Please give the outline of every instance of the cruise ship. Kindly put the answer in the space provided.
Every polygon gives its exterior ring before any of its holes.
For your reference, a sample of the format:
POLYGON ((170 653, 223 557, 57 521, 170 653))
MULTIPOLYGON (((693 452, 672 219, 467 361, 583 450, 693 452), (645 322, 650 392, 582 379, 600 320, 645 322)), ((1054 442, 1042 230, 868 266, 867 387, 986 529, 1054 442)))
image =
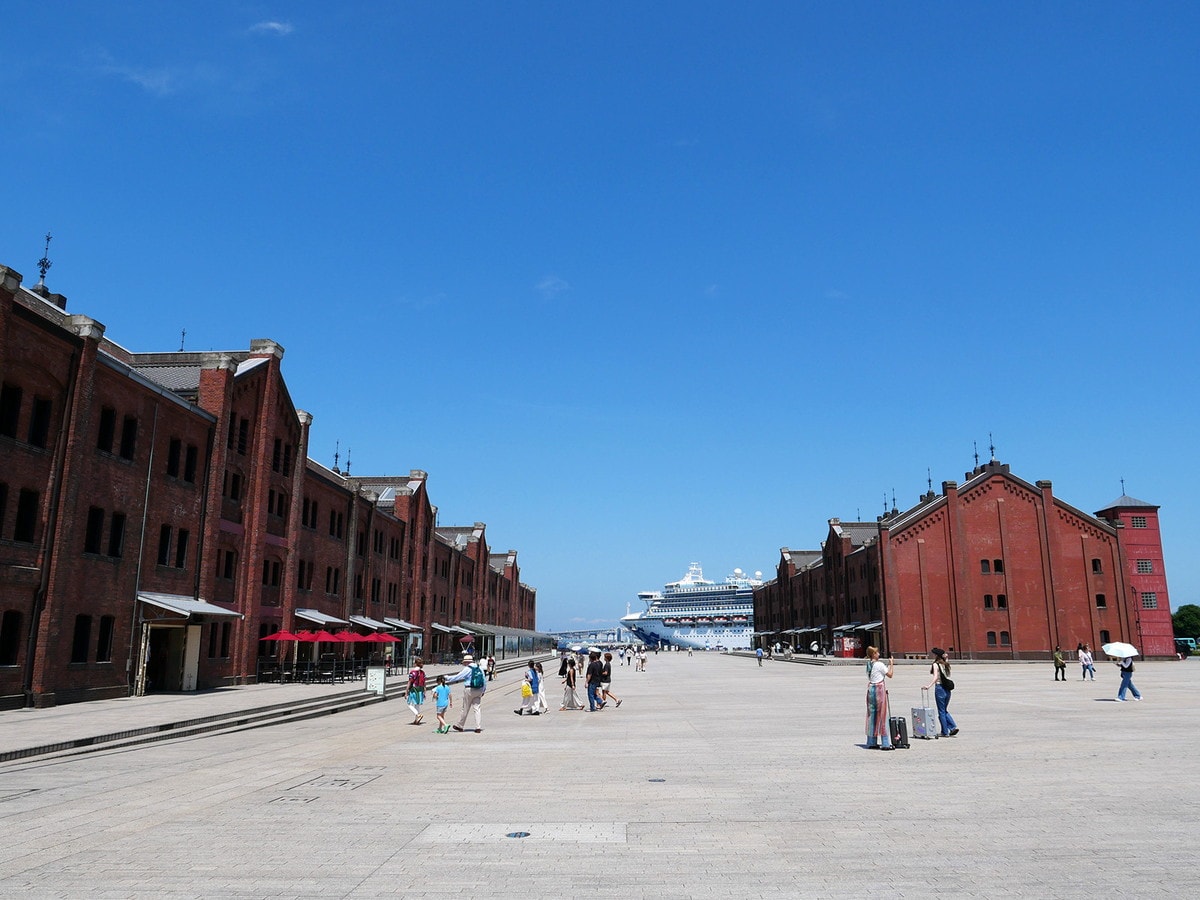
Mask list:
POLYGON ((738 568, 721 583, 705 580, 700 563, 692 563, 684 577, 677 581, 666 584, 662 590, 638 593, 638 598, 646 604, 645 610, 628 614, 621 619, 621 625, 633 632, 649 646, 659 645, 699 649, 750 649, 753 630, 753 589, 763 584, 760 571, 750 577, 738 568))

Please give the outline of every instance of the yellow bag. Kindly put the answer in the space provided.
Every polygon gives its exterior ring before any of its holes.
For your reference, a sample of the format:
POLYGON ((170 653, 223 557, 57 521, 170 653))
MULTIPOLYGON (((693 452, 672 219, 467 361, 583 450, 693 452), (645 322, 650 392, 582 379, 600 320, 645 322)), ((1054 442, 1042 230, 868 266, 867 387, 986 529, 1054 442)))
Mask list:
POLYGON ((530 683, 526 681, 522 682, 521 691, 521 696, 524 698, 528 698, 533 696, 533 691, 530 683))

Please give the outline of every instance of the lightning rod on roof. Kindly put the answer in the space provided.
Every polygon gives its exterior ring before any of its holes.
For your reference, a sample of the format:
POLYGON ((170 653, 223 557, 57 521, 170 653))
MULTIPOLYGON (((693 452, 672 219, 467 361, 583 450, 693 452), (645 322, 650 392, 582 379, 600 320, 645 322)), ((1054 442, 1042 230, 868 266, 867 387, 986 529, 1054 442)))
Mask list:
POLYGON ((181 338, 179 351, 182 352, 184 351, 184 347, 186 335, 186 329, 181 329, 181 338))
POLYGON ((989 443, 990 461, 996 461, 995 447, 992 434, 989 430, 989 443))
POLYGON ((973 440, 974 459, 976 468, 978 468, 979 464, 979 455, 978 453, 977 442, 973 440))
POLYGON ((47 273, 52 266, 52 263, 48 256, 49 246, 52 239, 52 234, 48 231, 45 236, 44 256, 37 263, 40 274, 39 286, 44 286, 44 280, 47 273))
POLYGON ((335 441, 335 449, 333 471, 336 473, 340 474, 338 466, 339 466, 340 454, 340 441, 335 441))

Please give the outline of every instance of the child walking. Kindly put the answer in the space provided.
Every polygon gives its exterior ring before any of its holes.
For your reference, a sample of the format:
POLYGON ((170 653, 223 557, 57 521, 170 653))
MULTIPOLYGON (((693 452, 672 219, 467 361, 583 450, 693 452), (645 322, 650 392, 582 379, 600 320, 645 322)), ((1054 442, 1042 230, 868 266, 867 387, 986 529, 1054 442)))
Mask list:
POLYGON ((419 725, 423 718, 422 708, 426 684, 426 676, 423 670, 423 660, 420 656, 413 659, 408 681, 407 700, 408 707, 414 716, 413 725, 419 725))
POLYGON ((446 710, 452 706, 451 688, 446 684, 446 677, 439 674, 434 692, 437 719, 438 723, 437 733, 448 733, 450 729, 445 719, 446 710))

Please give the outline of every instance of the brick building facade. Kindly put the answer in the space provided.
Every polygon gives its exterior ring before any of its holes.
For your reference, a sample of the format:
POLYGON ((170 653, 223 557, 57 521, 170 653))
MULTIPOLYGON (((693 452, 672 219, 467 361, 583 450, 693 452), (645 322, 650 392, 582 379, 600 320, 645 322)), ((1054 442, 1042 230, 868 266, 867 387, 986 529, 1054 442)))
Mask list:
POLYGON ((46 705, 156 690, 184 690, 250 682, 260 659, 278 649, 261 638, 276 631, 328 626, 405 634, 408 648, 449 653, 459 649, 463 619, 502 631, 534 629, 537 592, 521 582, 515 552, 491 554, 482 522, 465 529, 439 529, 427 492, 427 474, 417 470, 402 478, 355 478, 307 459, 311 415, 295 407, 280 369, 284 349, 270 340, 253 340, 248 350, 224 352, 132 353, 107 339, 100 322, 67 312, 63 296, 22 286, 20 274, 0 266, 0 706, 46 705))
POLYGON ((1050 481, 1027 482, 1012 474, 1008 466, 994 460, 967 473, 963 484, 945 481, 940 495, 930 490, 911 510, 893 510, 875 522, 829 521, 827 537, 820 550, 783 550, 775 578, 755 591, 755 624, 761 640, 807 648, 814 642, 840 655, 860 655, 869 643, 897 656, 926 654, 931 646, 951 647, 959 658, 1046 659, 1056 645, 1072 652, 1081 641, 1095 648, 1110 641, 1130 641, 1147 656, 1169 656, 1175 653, 1157 507, 1125 495, 1092 516, 1056 498, 1050 481))

